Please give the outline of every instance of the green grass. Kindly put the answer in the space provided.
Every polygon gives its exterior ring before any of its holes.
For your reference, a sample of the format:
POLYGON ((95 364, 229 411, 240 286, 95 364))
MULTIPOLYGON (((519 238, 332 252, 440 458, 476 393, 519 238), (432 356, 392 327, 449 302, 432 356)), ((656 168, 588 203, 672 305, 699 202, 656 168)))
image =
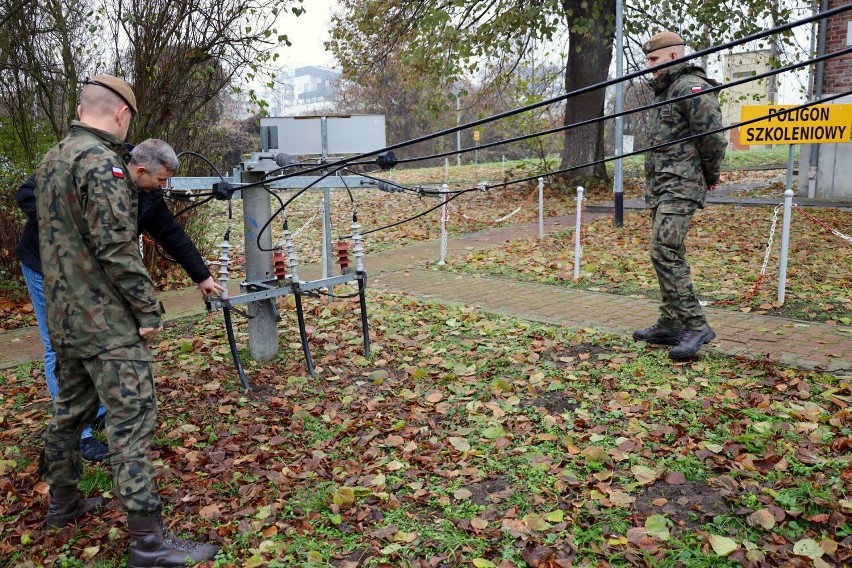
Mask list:
MULTIPOLYGON (((299 354, 267 363, 247 361, 253 391, 239 392, 229 360, 211 361, 203 368, 194 367, 195 356, 222 349, 221 321, 207 317, 165 330, 158 355, 159 434, 154 449, 161 458, 159 490, 176 533, 187 539, 213 539, 223 547, 215 565, 324 566, 361 559, 363 566, 416 566, 424 561, 463 566, 511 563, 524 566, 523 552, 532 542, 577 565, 646 563, 687 567, 731 565, 710 548, 707 535, 733 536, 742 549, 746 537, 766 558, 765 566, 784 562, 777 543, 792 545, 803 537, 834 541, 843 553, 849 523, 828 522, 833 513, 846 515, 844 473, 851 460, 831 446, 851 433, 828 394, 848 396, 845 378, 712 355, 674 366, 661 349, 598 332, 537 324, 372 291, 370 311, 375 354, 364 360, 350 301, 325 304, 310 313, 318 377, 307 377, 299 354), (707 518, 690 511, 688 528, 670 526, 671 538, 640 541, 633 536, 658 509, 639 513, 633 503, 675 471, 704 488, 726 487, 725 514, 707 518), (770 530, 747 524, 749 513, 772 506, 792 512, 770 530), (531 401, 553 393, 577 405, 570 410, 552 413, 531 401), (557 358, 558 354, 602 350, 587 358, 557 358), (187 336, 197 338, 191 354, 184 349, 187 336)), ((34 491, 39 479, 32 464, 41 447, 30 433, 41 429, 50 417, 49 403, 31 403, 43 380, 28 367, 1 372, 4 411, 0 441, 10 458, 28 465, 16 468, 8 514, 0 518, 0 544, 25 550, 35 560, 58 554, 68 566, 86 565, 81 547, 56 545, 54 533, 26 531, 44 518, 45 500, 34 491), (16 401, 25 392, 29 403, 16 401)), ((100 546, 104 568, 123 564, 127 544, 112 514, 88 520, 73 537, 100 546)), ((110 489, 109 468, 87 466, 83 492, 96 494, 110 489)), ((294 310, 282 308, 282 329, 294 327, 294 310)), ((245 320, 237 322, 237 342, 245 342, 245 320)))

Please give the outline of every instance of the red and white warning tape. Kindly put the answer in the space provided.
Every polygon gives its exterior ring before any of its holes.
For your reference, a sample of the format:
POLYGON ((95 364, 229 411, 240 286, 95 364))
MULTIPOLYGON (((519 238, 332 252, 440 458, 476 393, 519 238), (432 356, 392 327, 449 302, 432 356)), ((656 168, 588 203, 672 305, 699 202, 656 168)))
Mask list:
POLYGON ((532 200, 533 196, 537 194, 537 189, 534 189, 529 195, 516 209, 505 215, 496 219, 490 220, 485 220, 466 215, 451 202, 448 206, 459 212, 460 216, 465 219, 468 220, 481 223, 491 223, 496 224, 505 221, 509 219, 518 213, 532 200))
POLYGON ((825 229, 833 234, 838 237, 852 244, 852 237, 849 236, 842 233, 833 227, 823 222, 809 214, 800 206, 795 204, 792 206, 800 213, 821 227, 825 229))

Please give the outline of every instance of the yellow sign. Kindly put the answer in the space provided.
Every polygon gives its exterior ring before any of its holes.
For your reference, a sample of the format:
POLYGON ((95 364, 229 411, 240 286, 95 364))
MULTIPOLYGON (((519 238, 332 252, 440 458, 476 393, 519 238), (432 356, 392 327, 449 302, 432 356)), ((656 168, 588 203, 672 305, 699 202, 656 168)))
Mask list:
POLYGON ((740 127, 740 145, 775 144, 799 144, 845 142, 849 141, 852 128, 852 104, 823 104, 799 108, 794 105, 758 105, 742 107, 741 121, 746 121, 769 115, 767 119, 748 124, 740 127))
POLYGON ((473 133, 473 139, 476 143, 477 142, 480 140, 480 131, 478 130, 474 130, 473 133))

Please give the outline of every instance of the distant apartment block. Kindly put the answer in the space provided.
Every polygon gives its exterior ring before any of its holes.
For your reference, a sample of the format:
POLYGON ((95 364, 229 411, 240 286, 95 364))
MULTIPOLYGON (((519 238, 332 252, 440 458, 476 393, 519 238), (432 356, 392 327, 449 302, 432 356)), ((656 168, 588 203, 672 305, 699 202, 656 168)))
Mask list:
POLYGON ((270 116, 287 116, 311 114, 331 109, 337 95, 337 84, 340 73, 327 68, 316 66, 306 66, 293 69, 285 69, 276 76, 274 88, 265 90, 262 97, 269 103, 268 112, 270 116))

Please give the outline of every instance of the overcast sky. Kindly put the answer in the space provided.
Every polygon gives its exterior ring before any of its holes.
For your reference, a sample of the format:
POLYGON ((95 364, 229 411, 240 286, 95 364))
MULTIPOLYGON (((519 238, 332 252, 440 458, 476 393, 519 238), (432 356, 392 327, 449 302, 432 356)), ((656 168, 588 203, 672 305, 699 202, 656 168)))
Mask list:
POLYGON ((303 6, 307 9, 304 13, 297 17, 289 13, 280 19, 279 32, 287 34, 293 46, 280 50, 280 56, 283 60, 283 64, 293 68, 309 65, 315 65, 327 67, 335 67, 333 57, 324 51, 323 43, 328 40, 331 14, 337 4, 337 0, 305 0, 303 6))
MULTIPOLYGON (((296 17, 289 13, 280 18, 279 32, 287 34, 292 43, 292 47, 279 49, 281 65, 293 68, 312 65, 334 68, 336 63, 331 55, 324 50, 323 43, 328 40, 331 14, 337 7, 337 0, 305 0, 303 5, 307 10, 300 16, 296 17)), ((797 87, 808 80, 803 75, 796 80, 789 74, 784 74, 779 90, 779 102, 787 104, 802 101, 802 96, 797 87)), ((718 63, 710 66, 710 73, 721 77, 721 68, 718 63)), ((803 27, 798 29, 797 35, 806 35, 807 28, 803 27)), ((805 46, 808 40, 805 38, 801 40, 805 46)))

